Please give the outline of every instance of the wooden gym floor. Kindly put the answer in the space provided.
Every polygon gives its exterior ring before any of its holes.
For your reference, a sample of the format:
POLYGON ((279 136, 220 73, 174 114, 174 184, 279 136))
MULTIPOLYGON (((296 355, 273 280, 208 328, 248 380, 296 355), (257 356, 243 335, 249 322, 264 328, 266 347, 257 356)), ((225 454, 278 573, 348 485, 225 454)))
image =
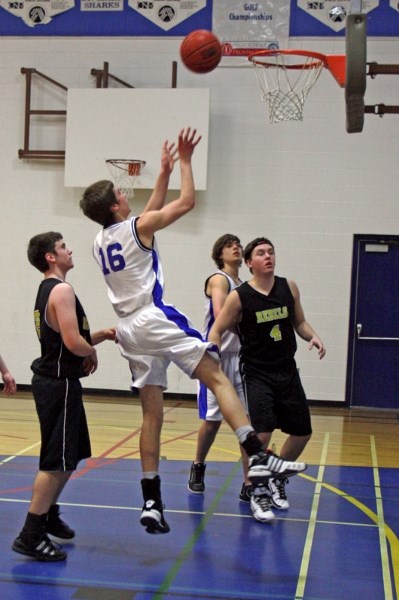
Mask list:
MULTIPOLYGON (((242 478, 239 449, 235 437, 224 423, 208 456, 205 495, 192 495, 187 490, 188 471, 195 452, 198 421, 195 402, 165 400, 165 420, 162 438, 160 473, 167 518, 172 530, 168 535, 149 536, 138 523, 141 507, 139 444, 141 410, 137 400, 86 396, 85 402, 92 442, 93 457, 83 463, 68 484, 61 498, 63 517, 78 532, 72 543, 63 544, 69 555, 65 563, 38 563, 12 552, 10 545, 22 526, 28 505, 40 447, 39 429, 31 394, 21 392, 14 398, 0 397, 0 508, 1 538, 0 593, 2 600, 36 599, 77 600, 222 599, 399 600, 399 526, 398 411, 379 411, 338 408, 312 408, 313 436, 301 458, 310 465, 306 472, 290 480, 287 490, 290 506, 289 511, 276 511, 276 518, 271 524, 260 524, 252 518, 248 505, 237 500, 242 478)), ((285 437, 277 431, 272 439, 278 452, 285 437)))

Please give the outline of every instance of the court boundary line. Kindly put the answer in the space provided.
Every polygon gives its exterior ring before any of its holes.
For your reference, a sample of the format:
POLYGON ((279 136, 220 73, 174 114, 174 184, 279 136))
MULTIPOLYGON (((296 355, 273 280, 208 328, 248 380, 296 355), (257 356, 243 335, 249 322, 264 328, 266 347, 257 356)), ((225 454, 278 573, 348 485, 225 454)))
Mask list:
POLYGON ((385 522, 384 517, 383 504, 379 474, 377 453, 374 435, 370 435, 370 442, 373 468, 372 468, 374 483, 374 487, 376 499, 376 507, 378 520, 378 524, 380 548, 384 590, 385 600, 393 600, 392 587, 392 582, 390 572, 388 551, 387 544, 387 538, 385 532, 385 522))
POLYGON ((321 484, 323 479, 330 435, 331 434, 325 433, 323 445, 317 477, 309 519, 309 523, 304 546, 303 554, 298 576, 298 581, 294 596, 295 600, 302 600, 304 594, 309 566, 312 547, 317 519, 317 513, 319 505, 321 492, 321 484))

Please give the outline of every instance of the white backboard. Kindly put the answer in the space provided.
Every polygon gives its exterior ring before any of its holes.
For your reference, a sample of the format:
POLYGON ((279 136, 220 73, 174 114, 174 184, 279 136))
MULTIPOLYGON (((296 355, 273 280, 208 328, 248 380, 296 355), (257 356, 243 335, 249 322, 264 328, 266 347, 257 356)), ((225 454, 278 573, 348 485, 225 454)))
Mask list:
MULTIPOLYGON (((152 189, 160 168, 161 147, 165 140, 176 141, 179 131, 185 127, 195 128, 202 136, 202 140, 196 148, 193 157, 193 168, 196 190, 205 190, 207 181, 208 138, 210 95, 209 89, 69 89, 67 102, 65 176, 65 187, 86 187, 98 180, 111 178, 105 159, 139 159, 147 161, 142 174, 136 179, 135 189, 152 189)), ((180 170, 177 164, 171 176, 169 189, 180 189, 180 170)))

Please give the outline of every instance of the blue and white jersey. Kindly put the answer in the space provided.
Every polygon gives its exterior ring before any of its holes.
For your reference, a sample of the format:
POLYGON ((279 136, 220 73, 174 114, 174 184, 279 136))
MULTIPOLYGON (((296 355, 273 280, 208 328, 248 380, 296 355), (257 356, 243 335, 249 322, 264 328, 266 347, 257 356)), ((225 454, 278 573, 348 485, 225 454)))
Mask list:
MULTIPOLYGON (((205 303, 205 314, 203 336, 207 341, 209 332, 215 320, 212 298, 206 295, 206 290, 209 279, 215 275, 223 275, 227 279, 229 286, 229 292, 237 288, 239 284, 236 283, 232 277, 222 270, 217 270, 205 280, 205 294, 206 298, 205 303)), ((230 352, 238 353, 240 348, 240 343, 238 335, 227 330, 222 336, 221 341, 221 353, 230 352)))
POLYGON ((164 283, 162 268, 155 240, 152 248, 145 247, 140 241, 137 233, 136 224, 138 217, 133 217, 128 220, 116 223, 104 229, 97 234, 93 247, 93 254, 101 269, 108 287, 108 295, 118 317, 122 318, 127 316, 143 306, 153 303, 158 304, 162 302, 164 283))

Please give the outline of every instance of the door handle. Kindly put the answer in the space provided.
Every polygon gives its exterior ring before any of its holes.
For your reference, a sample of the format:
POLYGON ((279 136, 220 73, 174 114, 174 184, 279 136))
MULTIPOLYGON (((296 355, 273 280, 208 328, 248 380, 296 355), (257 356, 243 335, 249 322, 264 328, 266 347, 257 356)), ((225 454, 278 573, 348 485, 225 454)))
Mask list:
POLYGON ((369 337, 361 336, 362 326, 362 324, 357 324, 356 329, 357 327, 357 336, 359 340, 368 340, 389 341, 399 341, 399 338, 395 337, 369 337))

